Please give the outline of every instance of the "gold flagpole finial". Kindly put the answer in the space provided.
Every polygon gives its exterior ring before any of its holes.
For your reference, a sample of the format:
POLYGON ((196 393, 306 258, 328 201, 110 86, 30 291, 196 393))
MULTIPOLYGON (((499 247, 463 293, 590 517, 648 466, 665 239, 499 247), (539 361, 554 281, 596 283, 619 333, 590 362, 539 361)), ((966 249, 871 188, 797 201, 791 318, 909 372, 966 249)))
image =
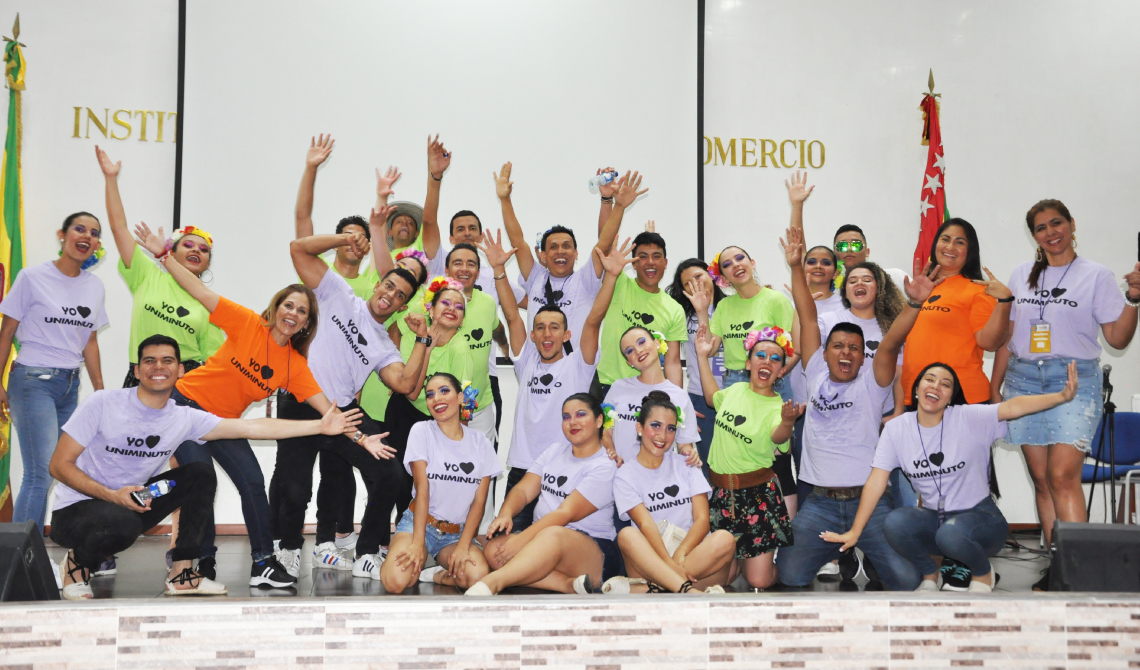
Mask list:
POLYGON ((20 31, 19 20, 19 14, 17 13, 13 27, 13 40, 18 40, 20 31))
POLYGON ((932 67, 929 72, 928 83, 929 93, 933 95, 934 93, 934 81, 932 67))

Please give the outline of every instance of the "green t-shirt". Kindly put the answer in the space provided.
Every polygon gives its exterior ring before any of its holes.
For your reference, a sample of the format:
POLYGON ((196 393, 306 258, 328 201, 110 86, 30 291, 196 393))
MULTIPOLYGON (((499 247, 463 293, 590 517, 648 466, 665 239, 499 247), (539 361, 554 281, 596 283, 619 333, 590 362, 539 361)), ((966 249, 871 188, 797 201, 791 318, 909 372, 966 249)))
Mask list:
MULTIPOLYGON (((370 300, 374 292, 375 285, 379 280, 379 276, 375 269, 370 264, 355 278, 351 278, 343 277, 350 287, 356 296, 366 301, 370 300)), ((336 271, 334 264, 335 254, 331 254, 327 257, 322 257, 331 270, 336 271)))
POLYGON ((685 315, 682 307, 665 292, 650 293, 640 288, 634 279, 623 273, 618 276, 612 301, 607 311, 600 340, 601 356, 597 370, 601 384, 609 385, 619 379, 637 376, 638 371, 629 366, 620 350, 620 339, 627 329, 635 325, 662 333, 667 342, 686 342, 688 338, 685 315))
POLYGON ((763 468, 770 468, 773 463, 776 449, 786 453, 790 445, 790 440, 778 446, 771 441, 771 433, 780 423, 783 402, 779 395, 769 397, 753 392, 748 382, 741 382, 714 393, 715 425, 709 455, 709 468, 719 474, 744 474, 763 468))
POLYGON ((126 281, 133 298, 129 351, 129 362, 137 364, 137 349, 140 342, 150 336, 157 334, 170 336, 178 342, 182 360, 204 361, 221 347, 225 340, 224 331, 209 322, 210 312, 176 283, 173 277, 148 256, 140 246, 136 245, 129 270, 120 258, 117 270, 126 281))
POLYGON ((722 340, 724 347, 724 365, 726 370, 743 370, 747 361, 747 355, 742 345, 749 330, 758 330, 770 326, 777 326, 785 330, 790 339, 794 312, 792 304, 785 296, 774 290, 764 287, 758 294, 749 299, 744 299, 737 295, 728 296, 718 304, 710 321, 710 330, 722 340))
MULTIPOLYGON (((471 381, 480 392, 479 406, 482 407, 481 397, 485 389, 479 387, 475 377, 475 365, 478 355, 473 355, 460 330, 444 347, 437 347, 433 350, 427 366, 425 377, 429 377, 436 372, 447 372, 456 377, 460 382, 471 381)), ((401 333, 401 343, 400 350, 404 360, 408 360, 415 345, 415 337, 402 318, 397 323, 401 333)), ((413 405, 422 412, 430 415, 423 389, 413 403, 413 405)), ((487 357, 483 355, 484 365, 487 357)))

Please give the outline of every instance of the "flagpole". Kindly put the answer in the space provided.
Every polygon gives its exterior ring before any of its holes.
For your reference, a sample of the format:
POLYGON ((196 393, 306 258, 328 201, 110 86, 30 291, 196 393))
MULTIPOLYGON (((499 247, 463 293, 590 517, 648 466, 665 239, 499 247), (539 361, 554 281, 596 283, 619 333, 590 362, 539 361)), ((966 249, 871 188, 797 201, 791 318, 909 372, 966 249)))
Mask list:
POLYGON ((923 175, 923 185, 920 191, 920 219, 919 234, 913 257, 914 263, 922 268, 930 259, 930 252, 936 232, 943 222, 949 218, 945 192, 945 163, 940 124, 940 93, 935 93, 932 68, 928 76, 928 92, 924 94, 919 108, 923 113, 922 145, 928 146, 926 166, 923 175))

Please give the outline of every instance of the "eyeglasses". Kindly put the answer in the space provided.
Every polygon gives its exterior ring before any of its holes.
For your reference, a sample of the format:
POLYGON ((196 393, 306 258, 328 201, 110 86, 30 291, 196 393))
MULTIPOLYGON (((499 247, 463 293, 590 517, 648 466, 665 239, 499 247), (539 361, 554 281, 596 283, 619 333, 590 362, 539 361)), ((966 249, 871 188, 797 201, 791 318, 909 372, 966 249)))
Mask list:
POLYGON ((819 265, 823 267, 832 267, 833 263, 831 259, 826 258, 822 259, 813 258, 809 258, 805 260, 805 264, 810 266, 815 265, 819 265))
POLYGON ((774 363, 780 363, 784 360, 782 355, 775 353, 769 354, 763 350, 755 352, 754 357, 760 360, 769 360, 774 363))
POLYGON ((834 250, 841 253, 852 252, 857 253, 863 250, 866 246, 864 242, 857 240, 851 241, 840 241, 835 243, 834 250))

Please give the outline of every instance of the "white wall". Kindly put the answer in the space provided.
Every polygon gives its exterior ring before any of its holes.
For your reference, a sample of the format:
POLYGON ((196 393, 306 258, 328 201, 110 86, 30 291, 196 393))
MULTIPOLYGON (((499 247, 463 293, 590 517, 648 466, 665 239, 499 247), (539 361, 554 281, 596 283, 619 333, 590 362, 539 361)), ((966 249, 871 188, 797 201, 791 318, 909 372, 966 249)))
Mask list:
MULTIPOLYGON (((828 244, 837 226, 855 222, 867 231, 872 259, 887 267, 908 268, 917 237, 919 195, 927 148, 919 145, 923 121, 918 108, 931 67, 941 96, 949 211, 974 223, 981 238, 982 261, 1005 282, 1016 265, 1032 259, 1035 248, 1023 220, 1028 207, 1044 197, 1064 200, 1077 222, 1079 253, 1124 274, 1135 265, 1137 225, 1130 219, 1140 204, 1139 136, 1134 125, 1140 94, 1131 83, 1140 79, 1140 46, 1133 32, 1140 19, 1140 4, 1126 0, 1098 2, 884 0, 871 4, 832 0, 795 3, 708 0, 706 20, 705 135, 714 138, 818 139, 826 146, 826 164, 808 172, 816 189, 804 209, 809 245, 828 244)), ((743 244, 759 262, 763 279, 778 287, 789 277, 777 240, 787 226, 789 213, 784 182, 793 169, 710 165, 705 166, 706 248, 710 256, 728 244, 743 244)), ((1005 512, 1013 522, 1035 522, 1031 490, 1018 452, 1002 449, 997 456, 1005 512)), ((1126 411, 1140 386, 1135 345, 1125 352, 1108 350, 1102 360, 1113 365, 1117 402, 1126 411)))

